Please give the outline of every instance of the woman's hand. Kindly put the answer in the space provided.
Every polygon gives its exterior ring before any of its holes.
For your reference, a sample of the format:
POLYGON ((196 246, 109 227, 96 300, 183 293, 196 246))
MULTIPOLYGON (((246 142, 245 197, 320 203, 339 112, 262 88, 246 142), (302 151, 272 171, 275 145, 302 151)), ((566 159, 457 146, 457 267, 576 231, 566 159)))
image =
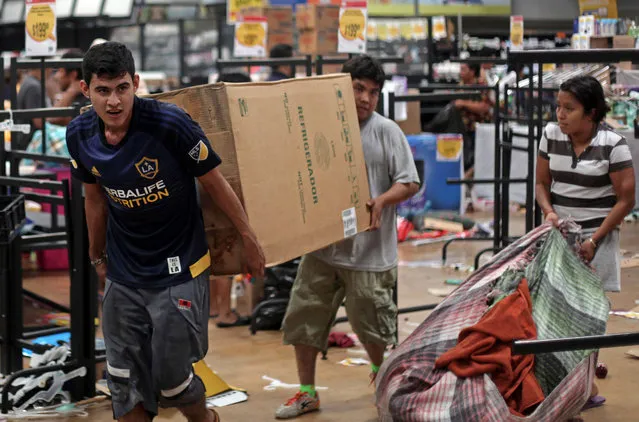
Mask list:
POLYGON ((595 253, 595 248, 594 244, 589 240, 585 240, 587 241, 582 242, 580 246, 580 250, 579 253, 582 258, 587 262, 591 262, 594 257, 595 253))
POLYGON ((545 221, 547 222, 551 222, 554 227, 558 227, 559 225, 559 219, 558 215, 554 212, 549 212, 551 213, 546 214, 545 221))

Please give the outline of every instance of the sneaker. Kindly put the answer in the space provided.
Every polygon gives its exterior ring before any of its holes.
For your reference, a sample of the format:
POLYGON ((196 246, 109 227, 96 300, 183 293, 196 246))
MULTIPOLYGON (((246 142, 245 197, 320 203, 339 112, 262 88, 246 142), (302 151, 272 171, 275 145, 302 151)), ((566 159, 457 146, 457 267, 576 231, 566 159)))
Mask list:
POLYGON ((278 419, 289 419, 294 418, 303 414, 318 410, 320 405, 319 395, 318 394, 314 397, 305 392, 299 392, 285 404, 281 405, 276 411, 275 416, 278 419))

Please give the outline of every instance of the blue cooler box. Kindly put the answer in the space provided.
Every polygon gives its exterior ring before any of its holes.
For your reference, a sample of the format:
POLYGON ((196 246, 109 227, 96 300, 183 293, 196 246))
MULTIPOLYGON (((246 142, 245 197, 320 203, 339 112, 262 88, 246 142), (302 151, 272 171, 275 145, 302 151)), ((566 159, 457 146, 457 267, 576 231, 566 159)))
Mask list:
POLYGON ((429 210, 443 210, 463 213, 463 200, 466 188, 462 185, 450 185, 446 183, 447 179, 452 178, 458 179, 463 178, 463 139, 461 135, 455 134, 422 134, 406 136, 408 140, 422 184, 417 194, 410 199, 398 205, 398 214, 404 217, 411 215, 422 213, 429 210))

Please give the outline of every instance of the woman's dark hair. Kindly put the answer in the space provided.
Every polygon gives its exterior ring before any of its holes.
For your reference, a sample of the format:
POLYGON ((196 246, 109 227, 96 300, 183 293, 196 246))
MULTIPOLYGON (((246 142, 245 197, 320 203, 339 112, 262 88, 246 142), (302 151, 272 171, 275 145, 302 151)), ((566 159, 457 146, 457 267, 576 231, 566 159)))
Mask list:
POLYGON ((571 93, 584 108, 584 111, 587 115, 593 112, 593 120, 597 125, 604 119, 609 109, 606 103, 604 92, 600 82, 592 76, 578 76, 565 81, 560 86, 560 90, 566 92, 571 93))
POLYGON ((481 73, 481 68, 480 64, 476 63, 466 63, 469 69, 473 72, 475 77, 477 78, 480 77, 481 73))
POLYGON ((350 74, 352 79, 368 79, 377 83, 381 91, 385 81, 385 73, 381 65, 378 61, 367 55, 359 55, 349 60, 343 65, 342 72, 350 74))
POLYGON ((123 44, 116 42, 106 42, 91 47, 84 56, 82 67, 85 82, 89 85, 94 74, 100 77, 106 76, 110 78, 116 78, 128 73, 133 78, 135 74, 135 63, 131 51, 123 44))
POLYGON ((239 83, 252 82, 251 78, 247 75, 243 73, 239 73, 232 72, 234 73, 225 73, 218 75, 217 82, 235 83, 239 83))

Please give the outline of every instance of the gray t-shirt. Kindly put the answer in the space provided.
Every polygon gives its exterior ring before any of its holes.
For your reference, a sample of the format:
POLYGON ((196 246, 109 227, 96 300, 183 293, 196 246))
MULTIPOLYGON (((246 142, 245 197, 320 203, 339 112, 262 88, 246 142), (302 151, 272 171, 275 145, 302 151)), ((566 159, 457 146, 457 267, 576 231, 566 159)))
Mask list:
MULTIPOLYGON (((375 113, 360 128, 364 155, 367 169, 371 197, 375 198, 386 192, 396 183, 419 183, 419 178, 410 147, 403 132, 395 122, 375 113)), ((386 206, 383 211, 379 230, 363 232, 322 249, 312 253, 315 257, 334 266, 353 270, 381 272, 396 267, 398 259, 397 244, 396 206, 386 206)))
MULTIPOLYGON (((18 92, 16 109, 25 110, 38 108, 42 107, 41 101, 42 93, 41 83, 35 78, 29 75, 25 75, 21 83, 20 91, 18 92)), ((25 134, 18 132, 12 132, 12 137, 16 150, 26 150, 35 130, 31 119, 19 119, 15 119, 16 124, 31 124, 31 131, 29 134, 25 134)), ((47 97, 45 107, 50 107, 50 102, 47 97)))

